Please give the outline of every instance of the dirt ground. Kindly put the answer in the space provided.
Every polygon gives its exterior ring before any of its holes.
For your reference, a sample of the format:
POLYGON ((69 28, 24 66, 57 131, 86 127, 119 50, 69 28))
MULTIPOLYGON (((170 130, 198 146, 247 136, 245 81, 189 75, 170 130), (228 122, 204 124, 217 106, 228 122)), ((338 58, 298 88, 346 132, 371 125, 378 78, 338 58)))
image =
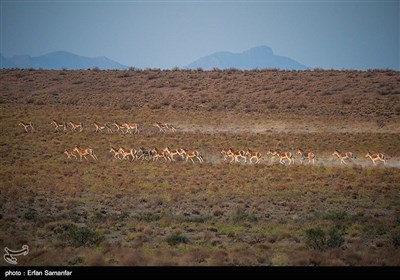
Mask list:
POLYGON ((94 71, 0 70, 0 242, 0 246, 19 250, 24 243, 29 245, 29 255, 18 257, 18 265, 196 265, 306 266, 313 265, 343 266, 374 265, 400 265, 400 73, 386 70, 368 71, 239 71, 234 69, 222 71, 163 71, 151 69, 143 71, 94 71), (111 147, 162 149, 166 147, 200 151, 205 163, 177 160, 173 162, 146 160, 117 160, 109 151, 111 147), (232 163, 223 160, 221 149, 256 150, 263 156, 259 164, 232 163), (114 132, 95 132, 94 122, 133 122, 139 124, 140 134, 125 134, 114 132), (63 152, 78 146, 94 150, 99 160, 67 159, 63 152), (290 151, 295 156, 295 165, 281 164, 266 153, 271 149, 290 151), (83 131, 55 130, 51 123, 53 119, 63 122, 83 122, 83 131), (299 148, 316 153, 316 165, 301 162, 297 152, 299 148), (354 153, 356 157, 345 166, 331 154, 336 150, 354 153), (375 166, 365 153, 384 153, 388 161, 375 166), (172 123, 178 130, 163 133, 153 126, 155 122, 172 123), (26 133, 19 121, 32 121, 36 130, 26 133))

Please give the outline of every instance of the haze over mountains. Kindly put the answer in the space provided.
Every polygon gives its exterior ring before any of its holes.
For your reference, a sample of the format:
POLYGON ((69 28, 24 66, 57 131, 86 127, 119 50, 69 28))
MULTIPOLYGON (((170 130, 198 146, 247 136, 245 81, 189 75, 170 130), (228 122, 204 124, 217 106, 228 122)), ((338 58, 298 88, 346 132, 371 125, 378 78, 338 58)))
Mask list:
MULTIPOLYGON (((267 46, 261 46, 244 51, 243 53, 221 52, 217 52, 199 59, 183 67, 183 69, 196 69, 201 68, 204 70, 211 70, 215 68, 222 69, 236 68, 241 70, 262 69, 302 70, 310 69, 308 67, 288 57, 274 55, 272 49, 267 46)), ((35 57, 27 55, 19 55, 7 58, 0 54, 0 68, 14 68, 55 69, 53 70, 68 69, 74 70, 81 69, 87 69, 96 67, 100 69, 119 69, 121 70, 128 69, 128 66, 119 63, 103 56, 97 57, 86 57, 63 51, 58 51, 35 57)))
POLYGON ((234 68, 243 70, 260 69, 271 69, 294 70, 305 70, 310 68, 292 59, 287 57, 274 55, 272 49, 267 46, 260 46, 258 47, 252 48, 241 53, 223 52, 217 52, 208 56, 203 57, 186 66, 185 68, 190 69, 202 68, 204 70, 211 70, 214 68, 223 69, 234 68))
POLYGON ((1 68, 31 68, 38 69, 38 68, 55 70, 68 69, 74 70, 81 69, 85 69, 97 67, 100 69, 127 69, 128 67, 103 56, 97 57, 86 57, 77 55, 69 52, 61 51, 53 52, 40 56, 36 57, 32 57, 28 55, 20 55, 14 56, 10 58, 6 58, 0 54, 0 58, 1 60, 0 64, 1 68))

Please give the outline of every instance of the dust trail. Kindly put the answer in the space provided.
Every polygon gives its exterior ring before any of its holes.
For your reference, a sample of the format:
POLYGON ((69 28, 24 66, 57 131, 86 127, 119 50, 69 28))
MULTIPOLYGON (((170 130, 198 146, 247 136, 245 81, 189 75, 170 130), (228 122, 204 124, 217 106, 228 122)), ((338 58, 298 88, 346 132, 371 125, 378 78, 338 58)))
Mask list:
POLYGON ((189 125, 180 125, 177 132, 199 133, 210 134, 222 133, 233 134, 257 134, 280 133, 304 134, 307 133, 372 133, 370 132, 379 133, 397 133, 399 132, 392 129, 387 129, 373 130, 368 127, 352 127, 332 128, 327 126, 321 127, 305 126, 301 126, 293 127, 295 126, 281 124, 277 125, 270 125, 272 126, 265 125, 233 126, 228 124, 225 126, 209 126, 201 125, 197 126, 189 125))
MULTIPOLYGON (((255 163, 255 160, 250 164, 248 160, 245 163, 244 159, 239 159, 239 162, 231 162, 231 158, 224 159, 222 155, 217 153, 201 153, 203 157, 205 164, 219 165, 223 164, 224 165, 252 166, 272 166, 276 165, 278 166, 282 166, 282 168, 289 168, 293 166, 326 167, 330 167, 353 168, 357 167, 360 168, 400 168, 400 158, 390 158, 385 166, 382 162, 378 162, 376 166, 370 160, 361 158, 352 160, 347 160, 348 165, 341 164, 339 160, 328 156, 321 156, 317 158, 314 166, 312 163, 308 163, 308 159, 301 162, 299 157, 295 157, 295 164, 288 164, 288 160, 284 160, 285 164, 281 164, 276 156, 273 161, 271 158, 272 157, 263 155, 259 162, 260 163, 255 163)), ((186 161, 179 158, 177 158, 175 162, 172 162, 168 164, 187 164, 186 161)), ((196 159, 194 164, 200 164, 196 159)), ((188 163, 192 164, 190 161, 188 163)))
MULTIPOLYGON (((314 166, 320 167, 334 167, 351 168, 355 167, 368 168, 400 168, 400 160, 396 158, 389 159, 386 165, 379 163, 375 166, 373 165, 372 161, 364 159, 356 159, 351 161, 347 161, 348 165, 340 164, 339 160, 336 160, 329 157, 319 157, 314 166)), ((268 166, 277 165, 290 168, 293 164, 289 165, 287 159, 285 164, 281 164, 276 157, 272 162, 270 157, 263 157, 258 164, 254 162, 251 164, 248 161, 246 164, 242 158, 238 164, 234 162, 230 163, 231 159, 224 160, 222 156, 214 154, 203 154, 204 159, 206 163, 210 163, 216 165, 223 164, 242 165, 259 165, 268 166)), ((301 163, 298 157, 295 160, 295 166, 303 165, 306 166, 313 166, 312 164, 309 164, 307 160, 301 163)))

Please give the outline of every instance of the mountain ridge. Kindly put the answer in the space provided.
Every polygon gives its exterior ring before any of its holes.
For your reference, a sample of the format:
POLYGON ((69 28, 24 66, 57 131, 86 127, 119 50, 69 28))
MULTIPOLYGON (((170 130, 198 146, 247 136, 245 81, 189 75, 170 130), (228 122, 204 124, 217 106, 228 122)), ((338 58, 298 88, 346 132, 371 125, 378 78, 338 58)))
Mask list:
POLYGON ((194 69, 201 68, 204 70, 211 70, 215 68, 222 69, 236 68, 241 70, 264 69, 300 70, 306 70, 310 68, 288 57, 274 55, 272 49, 269 47, 264 45, 246 50, 240 53, 235 53, 226 51, 218 52, 200 58, 185 66, 184 69, 194 69))
POLYGON ((67 51, 55 51, 40 56, 18 55, 12 56, 11 58, 7 58, 0 54, 0 68, 18 68, 25 69, 29 68, 40 69, 38 68, 53 70, 69 69, 73 70, 93 68, 96 67, 103 70, 108 69, 128 69, 128 67, 104 56, 90 57, 81 56, 67 51))

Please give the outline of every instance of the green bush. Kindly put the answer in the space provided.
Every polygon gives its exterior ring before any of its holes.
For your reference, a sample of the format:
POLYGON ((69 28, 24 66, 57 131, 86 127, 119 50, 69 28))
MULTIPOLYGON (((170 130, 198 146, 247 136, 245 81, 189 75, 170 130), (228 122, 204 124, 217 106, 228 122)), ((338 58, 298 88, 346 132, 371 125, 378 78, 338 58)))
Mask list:
POLYGON ((189 216, 187 217, 185 216, 180 219, 181 220, 184 222, 201 223, 203 223, 210 219, 210 216, 195 216, 193 217, 189 216))
POLYGON ((324 250, 326 247, 326 238, 325 233, 322 229, 318 227, 319 228, 312 228, 306 231, 306 246, 309 248, 316 250, 324 250))
POLYGON ((235 211, 232 216, 232 218, 235 223, 245 221, 253 222, 257 222, 258 220, 258 219, 257 215, 252 212, 249 212, 244 209, 246 208, 241 207, 237 207, 235 211))
POLYGON ((327 220, 338 221, 345 221, 349 219, 349 216, 346 211, 331 211, 324 215, 323 218, 327 220))
POLYGON ((343 228, 332 227, 329 231, 328 234, 329 237, 327 241, 327 246, 328 248, 332 248, 339 247, 343 245, 345 240, 344 239, 344 235, 345 233, 343 228))
POLYGON ((34 209, 29 209, 26 213, 25 211, 24 217, 25 219, 30 220, 35 219, 37 216, 37 211, 34 209))
POLYGON ((96 211, 93 217, 94 220, 97 221, 105 221, 107 218, 107 216, 105 212, 103 211, 98 211, 97 213, 96 211))
POLYGON ((400 247, 400 230, 396 230, 391 233, 391 240, 393 245, 396 249, 400 247))
POLYGON ((169 245, 177 245, 181 243, 183 243, 185 244, 189 242, 189 240, 186 236, 177 234, 173 234, 169 236, 168 236, 166 240, 169 245))
POLYGON ((340 227, 334 227, 330 228, 327 235, 320 227, 315 227, 317 228, 312 228, 306 231, 306 246, 311 249, 323 251, 329 248, 334 248, 339 247, 343 245, 345 240, 344 238, 345 232, 344 228, 340 227))
POLYGON ((104 235, 101 233, 95 230, 85 227, 72 227, 67 230, 66 235, 66 236, 68 240, 71 244, 73 246, 78 247, 82 246, 89 247, 97 245, 104 239, 104 235))

